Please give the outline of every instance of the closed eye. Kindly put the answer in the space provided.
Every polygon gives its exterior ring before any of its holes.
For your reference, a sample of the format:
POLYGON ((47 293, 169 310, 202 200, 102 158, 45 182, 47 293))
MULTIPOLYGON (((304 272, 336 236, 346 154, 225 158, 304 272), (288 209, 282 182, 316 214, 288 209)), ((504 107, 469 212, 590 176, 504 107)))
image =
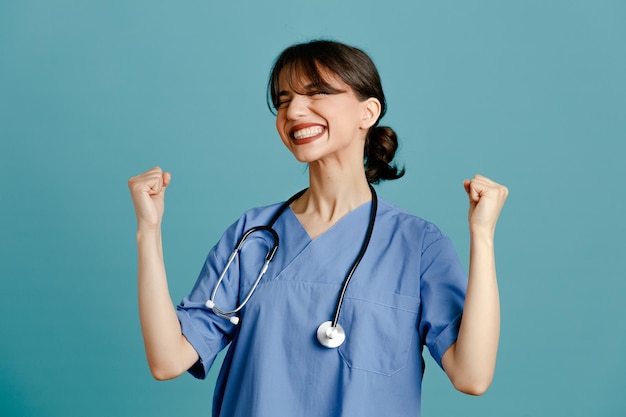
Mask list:
POLYGON ((277 102, 275 107, 278 109, 285 107, 290 101, 289 99, 284 99, 277 102))
POLYGON ((291 98, 290 94, 286 91, 280 91, 277 98, 277 102, 275 104, 275 108, 278 109, 282 107, 283 107, 290 102, 291 98))

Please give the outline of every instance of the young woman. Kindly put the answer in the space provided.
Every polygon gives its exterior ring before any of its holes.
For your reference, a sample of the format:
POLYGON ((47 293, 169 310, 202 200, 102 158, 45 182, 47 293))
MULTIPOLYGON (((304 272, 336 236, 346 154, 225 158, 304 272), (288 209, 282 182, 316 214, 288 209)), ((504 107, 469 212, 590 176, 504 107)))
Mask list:
POLYGON ((204 379, 218 352, 230 344, 219 375, 214 398, 214 416, 388 416, 419 415, 423 368, 422 349, 425 345, 459 391, 479 396, 489 387, 494 372, 499 334, 499 305, 493 244, 496 223, 508 192, 505 187, 479 175, 463 183, 469 198, 470 257, 469 277, 463 272, 451 242, 437 227, 378 198, 370 183, 399 178, 403 173, 392 162, 397 146, 396 134, 388 127, 377 126, 387 107, 377 70, 368 56, 358 49, 332 41, 316 41, 289 47, 276 60, 268 86, 279 136, 297 160, 308 163, 310 186, 284 203, 250 210, 234 223, 210 252, 194 288, 176 309, 172 304, 168 290, 162 252, 160 227, 164 208, 164 194, 172 175, 157 167, 128 180, 138 221, 139 291, 140 318, 149 366, 156 379, 170 379, 186 372, 204 379), (276 240, 280 243, 263 276, 263 267, 276 240), (239 240, 251 227, 270 226, 252 232, 242 244, 239 240), (230 254, 239 245, 237 257, 230 254))

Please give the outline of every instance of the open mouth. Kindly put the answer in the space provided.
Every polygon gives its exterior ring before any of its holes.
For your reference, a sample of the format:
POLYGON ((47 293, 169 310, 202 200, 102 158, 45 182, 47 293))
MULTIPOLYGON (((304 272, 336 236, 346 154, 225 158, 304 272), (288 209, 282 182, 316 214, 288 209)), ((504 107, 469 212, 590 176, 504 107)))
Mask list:
POLYGON ((307 142, 315 139, 323 134, 325 130, 325 126, 314 124, 309 125, 301 125, 295 126, 291 129, 290 133, 290 137, 294 140, 300 142, 307 142))
POLYGON ((293 135, 293 138, 298 140, 305 139, 315 136, 316 136, 323 132, 324 128, 321 126, 313 126, 307 128, 301 129, 293 132, 292 137, 293 135))

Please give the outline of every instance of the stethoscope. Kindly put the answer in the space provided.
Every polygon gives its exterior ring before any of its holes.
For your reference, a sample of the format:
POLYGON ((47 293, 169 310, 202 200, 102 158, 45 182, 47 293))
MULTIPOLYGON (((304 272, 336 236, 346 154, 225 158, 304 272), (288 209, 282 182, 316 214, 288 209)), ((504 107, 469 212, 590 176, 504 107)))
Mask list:
MULTIPOLYGON (((279 238, 273 226, 276 221, 291 203, 303 195, 307 188, 294 195, 281 206, 267 225, 253 227, 244 232, 238 241, 215 285, 210 299, 204 304, 218 316, 228 320, 235 325, 239 324, 240 319, 237 314, 248 302, 266 271, 278 248, 279 238), (264 263, 252 286, 243 300, 235 309, 228 311, 218 307, 215 303, 216 294, 230 266, 241 250, 247 238, 252 234, 258 232, 268 232, 272 237, 273 243, 267 252, 264 263)), ((377 197, 374 188, 370 185, 372 200, 369 221, 365 237, 359 252, 344 280, 337 301, 332 321, 325 321, 318 328, 316 333, 319 343, 323 346, 329 348, 339 347, 345 340, 346 336, 344 329, 338 322, 341 309, 348 285, 355 271, 367 250, 374 226, 377 209, 377 197)))

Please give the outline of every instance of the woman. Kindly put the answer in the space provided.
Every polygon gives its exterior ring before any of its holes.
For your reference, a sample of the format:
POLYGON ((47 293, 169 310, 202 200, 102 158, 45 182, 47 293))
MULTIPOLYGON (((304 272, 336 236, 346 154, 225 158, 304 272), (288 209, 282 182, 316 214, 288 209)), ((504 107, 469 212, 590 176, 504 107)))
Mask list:
POLYGON ((493 243, 496 223, 508 192, 506 188, 480 175, 463 182, 469 198, 470 254, 469 278, 463 273, 450 240, 432 224, 378 199, 370 183, 399 178, 403 173, 392 162, 398 144, 392 129, 377 125, 387 108, 377 70, 368 56, 360 50, 336 42, 316 41, 289 47, 276 60, 268 86, 279 136, 297 160, 308 163, 310 184, 306 190, 285 203, 250 210, 231 226, 212 250, 192 291, 175 310, 167 288, 160 233, 165 191, 172 176, 156 167, 128 181, 138 219, 139 293, 140 318, 150 370, 156 379, 171 379, 187 371, 199 378, 204 378, 219 351, 230 343, 215 389, 214 416, 340 416, 418 415, 421 401, 422 349, 425 345, 459 391, 479 396, 489 387, 494 372, 499 333, 499 305, 493 243), (273 239, 267 230, 253 233, 221 279, 232 250, 248 228, 271 224, 281 244, 262 279, 259 272, 273 239), (244 303, 239 312, 227 313, 244 303))

